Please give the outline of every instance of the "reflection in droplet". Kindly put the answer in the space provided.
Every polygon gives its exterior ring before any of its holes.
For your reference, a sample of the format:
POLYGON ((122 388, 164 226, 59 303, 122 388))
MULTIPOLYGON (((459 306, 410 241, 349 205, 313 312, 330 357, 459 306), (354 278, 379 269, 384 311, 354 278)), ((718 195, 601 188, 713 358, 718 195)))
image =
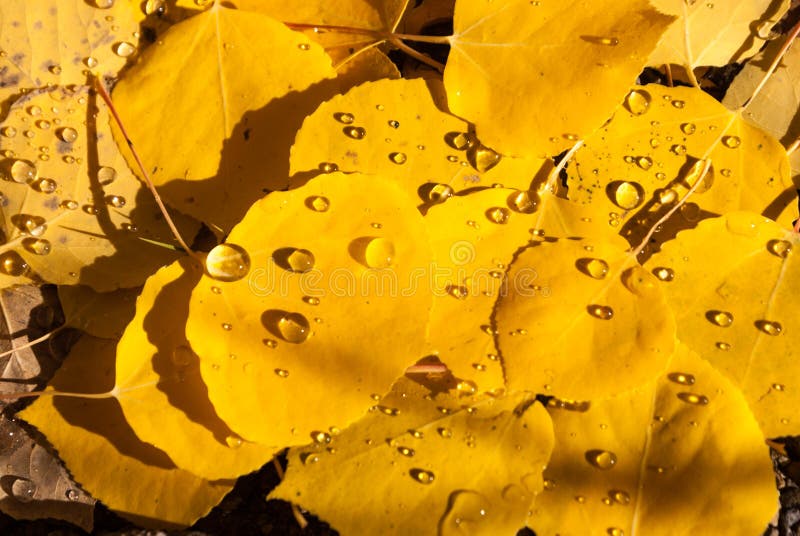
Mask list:
POLYGON ((37 178, 38 172, 36 166, 30 162, 23 160, 16 160, 12 165, 10 170, 12 179, 18 183, 26 183, 34 180, 37 178))
POLYGON ((278 320, 277 329, 283 339, 288 342, 296 344, 304 342, 310 336, 310 325, 306 317, 299 313, 286 313, 278 320))
POLYGON ((781 258, 786 258, 792 250, 792 245, 789 241, 785 240, 770 240, 767 245, 768 251, 774 255, 781 258))
POLYGON ((395 256, 395 249, 394 244, 391 240, 380 237, 370 239, 367 244, 364 253, 364 258, 367 264, 370 268, 381 269, 392 266, 395 256))
POLYGON ((215 280, 229 282, 240 280, 245 277, 248 273, 250 269, 250 257, 245 249, 235 244, 219 244, 212 249, 208 254, 205 261, 206 273, 215 280))
POLYGON ((429 191, 427 195, 429 201, 433 203, 441 203, 445 201, 451 197, 454 193, 453 188, 446 184, 440 183, 434 185, 429 191))
POLYGON ((293 249, 286 258, 286 262, 291 271, 298 273, 302 273, 307 272, 314 268, 315 262, 315 257, 311 251, 304 249, 293 249))
POLYGON ((78 132, 73 128, 69 127, 65 127, 58 130, 57 134, 59 138, 63 141, 67 143, 72 143, 77 140, 78 136, 78 132))
POLYGON ((625 181, 621 181, 613 189, 613 194, 612 201, 619 207, 626 210, 632 209, 638 206, 642 201, 642 187, 636 183, 625 181))
POLYGON ((227 446, 232 449, 237 449, 241 447, 243 443, 242 438, 231 435, 227 435, 225 439, 227 446))

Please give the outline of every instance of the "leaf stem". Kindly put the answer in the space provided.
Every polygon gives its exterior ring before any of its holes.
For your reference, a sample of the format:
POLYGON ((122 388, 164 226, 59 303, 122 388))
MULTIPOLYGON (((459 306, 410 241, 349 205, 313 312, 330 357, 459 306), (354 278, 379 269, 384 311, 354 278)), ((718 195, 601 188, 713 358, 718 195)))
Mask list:
POLYGON ((444 71, 444 65, 417 51, 400 40, 393 37, 387 39, 392 45, 419 61, 432 67, 441 73, 444 71))
POLYGON ((777 68, 786 53, 796 37, 800 34, 800 22, 798 22, 792 29, 777 55, 772 62, 759 83, 754 90, 750 97, 745 102, 740 109, 740 111, 745 110, 760 92, 766 84, 768 80, 777 68))
POLYGON ((54 335, 58 332, 66 327, 66 324, 65 324, 56 328, 50 332, 34 340, 28 342, 23 345, 13 348, 4 352, 0 353, 0 358, 7 356, 24 349, 29 348, 35 345, 48 339, 54 335))
POLYGON ((410 366, 405 370, 405 374, 428 374, 445 373, 449 370, 445 364, 429 364, 427 365, 414 365, 410 366))
POLYGON ((684 41, 687 64, 685 67, 690 81, 695 88, 700 88, 700 85, 694 73, 694 61, 691 49, 691 44, 689 26, 688 1, 684 0, 682 3, 683 13, 684 41))
MULTIPOLYGON (((291 507, 292 511, 294 517, 301 529, 305 529, 308 525, 308 522, 296 504, 291 503, 291 507)), ((283 468, 275 456, 272 460, 273 465, 275 468, 280 480, 283 480, 285 475, 283 468)))
POLYGON ((189 247, 182 237, 161 199, 145 167, 134 146, 114 105, 110 96, 97 75, 93 77, 94 86, 105 102, 126 141, 139 168, 145 183, 153 196, 171 231, 178 242, 187 254, 200 264, 200 266, 204 266, 203 259, 189 247))
POLYGON ((115 397, 114 396, 113 392, 97 393, 87 393, 65 392, 54 390, 47 390, 43 391, 35 391, 19 393, 0 393, 0 400, 17 400, 23 398, 28 398, 42 396, 59 396, 90 399, 102 399, 115 397))

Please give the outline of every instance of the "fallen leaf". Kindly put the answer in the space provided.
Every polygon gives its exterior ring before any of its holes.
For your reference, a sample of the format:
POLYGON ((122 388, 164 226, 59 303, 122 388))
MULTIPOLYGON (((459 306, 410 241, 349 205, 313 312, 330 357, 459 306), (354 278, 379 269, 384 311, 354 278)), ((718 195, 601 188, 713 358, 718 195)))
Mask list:
POLYGON ((517 255, 508 272, 508 294, 499 298, 495 315, 497 339, 503 362, 507 385, 510 390, 528 390, 570 399, 585 400, 609 396, 641 385, 655 377, 663 368, 672 352, 675 333, 674 319, 655 277, 645 271, 618 245, 590 240, 560 240, 535 244, 517 255), (550 292, 544 293, 535 287, 548 287, 550 292))
POLYGON ((456 3, 453 36, 448 39, 451 48, 443 78, 451 112, 475 124, 482 143, 504 154, 545 156, 559 153, 599 127, 611 116, 624 93, 644 66, 658 39, 674 18, 654 11, 646 0, 626 2, 576 2, 505 0, 494 2, 482 0, 461 0, 456 3))
POLYGON ((553 456, 545 472, 545 490, 536 501, 529 525, 539 535, 614 535, 646 533, 656 535, 689 534, 756 534, 762 531, 777 507, 774 475, 767 448, 744 398, 734 386, 693 352, 680 345, 665 372, 658 379, 636 390, 593 401, 577 411, 551 409, 556 439, 553 456))
POLYGON ((521 393, 480 400, 466 398, 467 406, 458 408, 458 394, 436 395, 406 379, 401 379, 380 404, 398 411, 391 414, 375 409, 338 435, 321 434, 322 441, 289 450, 289 465, 284 479, 269 496, 296 503, 327 520, 342 534, 386 533, 432 535, 448 534, 514 534, 524 523, 532 501, 542 488, 541 470, 550 456, 552 434, 550 420, 541 405, 534 403, 530 395, 521 393), (348 492, 343 494, 337 483, 348 482, 348 492))
POLYGON ((58 296, 64 315, 66 325, 80 330, 96 337, 110 339, 119 339, 127 326, 134 317, 137 296, 141 293, 141 288, 137 287, 104 293, 99 293, 86 286, 58 286, 58 296))
POLYGON ((800 268, 793 250, 798 247, 798 235, 756 214, 739 212, 702 222, 696 229, 680 233, 676 239, 666 244, 662 252, 648 261, 646 267, 654 272, 667 274, 662 285, 670 306, 676 312, 679 339, 706 359, 742 390, 766 437, 797 435, 800 425, 791 409, 800 392, 796 337, 800 329, 794 310, 794 301, 799 292, 800 276, 794 276, 800 268))
POLYGON ((139 61, 114 88, 113 98, 136 149, 163 197, 174 207, 207 223, 213 228, 226 232, 241 219, 249 206, 268 191, 287 187, 288 150, 295 132, 306 115, 319 103, 337 92, 330 60, 319 46, 265 15, 227 8, 217 1, 210 9, 171 27, 162 37, 162 44, 144 51, 139 61), (164 113, 152 113, 164 106, 164 113))

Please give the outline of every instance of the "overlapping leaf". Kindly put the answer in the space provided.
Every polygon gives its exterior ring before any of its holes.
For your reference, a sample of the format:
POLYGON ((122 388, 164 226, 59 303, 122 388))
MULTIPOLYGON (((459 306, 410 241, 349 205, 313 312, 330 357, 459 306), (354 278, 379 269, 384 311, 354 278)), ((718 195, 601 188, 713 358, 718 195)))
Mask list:
POLYGON ((503 360, 508 389, 531 390, 570 399, 585 400, 612 395, 640 385, 656 376, 670 357, 674 343, 675 324, 662 292, 653 276, 647 273, 618 245, 590 240, 560 240, 556 242, 535 244, 517 255, 509 270, 507 295, 500 297, 495 315, 499 347, 503 360), (550 291, 545 295, 538 289, 547 286, 550 291))
POLYGON ((334 169, 380 175, 399 181, 411 195, 425 202, 431 202, 430 188, 438 184, 448 185, 454 191, 500 183, 507 187, 527 189, 544 162, 537 158, 507 158, 482 145, 468 133, 468 125, 459 119, 440 110, 435 97, 442 92, 436 81, 412 80, 387 80, 364 84, 324 103, 305 120, 292 148, 291 171, 297 182, 312 172, 329 171, 334 169))
POLYGON ((730 63, 743 61, 757 52, 765 42, 773 25, 782 17, 789 7, 789 1, 759 0, 741 2, 734 0, 716 0, 712 2, 686 2, 682 0, 652 0, 653 6, 662 12, 677 16, 676 20, 663 35, 649 61, 650 65, 677 64, 693 68, 700 66, 720 66, 730 63))
MULTIPOLYGON (((170 245, 174 239, 151 195, 131 173, 110 134, 107 109, 84 89, 56 88, 32 92, 17 100, 0 127, 5 159, 0 162, 5 180, 3 188, 2 219, 4 244, 0 247, 0 285, 9 286, 25 282, 30 274, 56 284, 85 284, 99 291, 138 286, 159 266, 176 258, 178 254, 170 245)), ((183 235, 190 240, 197 228, 196 224, 176 213, 174 218, 183 235)))
POLYGON ((667 274, 663 286, 670 305, 676 314, 679 338, 732 380, 743 391, 766 437, 798 434, 800 422, 793 413, 800 391, 797 351, 799 327, 794 304, 800 290, 796 253, 791 250, 798 247, 797 235, 758 215, 746 213, 732 213, 702 223, 694 230, 683 232, 647 263, 648 269, 667 274))
POLYGON ((431 296, 426 286, 430 252, 426 230, 413 202, 397 184, 377 176, 336 173, 320 177, 295 190, 273 193, 256 203, 226 240, 233 251, 248 255, 250 272, 246 278, 227 282, 204 276, 193 291, 186 333, 194 351, 202 357, 199 367, 218 415, 241 437, 270 446, 304 444, 312 431, 351 423, 370 405, 370 394, 384 392, 396 377, 422 356, 431 296), (266 419, 259 408, 271 408, 266 419))
POLYGON ((738 390, 718 372, 685 347, 679 346, 665 373, 642 388, 607 399, 593 401, 575 411, 556 409, 552 411, 556 441, 553 457, 545 472, 545 490, 536 501, 530 525, 538 535, 614 535, 646 533, 656 535, 689 534, 759 534, 775 511, 777 500, 772 467, 755 420, 738 390))
POLYGON ((662 241, 679 229, 694 226, 698 220, 733 210, 749 210, 760 212, 788 227, 797 213, 794 206, 795 186, 790 179, 788 162, 783 147, 767 133, 745 121, 740 114, 728 110, 702 91, 690 88, 649 85, 635 88, 625 97, 625 105, 607 125, 586 140, 586 145, 577 151, 574 165, 568 166, 568 197, 578 203, 598 206, 598 212, 609 215, 594 222, 615 229, 633 245, 638 245, 652 226, 674 206, 700 180, 694 194, 656 237, 662 241), (703 159, 710 159, 711 169, 702 177, 703 159))
POLYGON ((115 393, 127 421, 140 439, 165 451, 178 467, 209 480, 232 478, 253 471, 271 459, 276 449, 241 441, 217 415, 208 398, 207 390, 200 376, 200 358, 192 352, 184 333, 188 314, 189 296, 201 273, 197 264, 187 259, 163 268, 148 280, 137 303, 136 314, 117 346, 115 393))
POLYGON ((325 51, 302 35, 261 14, 230 9, 216 3, 210 9, 170 28, 163 36, 162 44, 143 53, 140 61, 114 89, 114 100, 142 159, 152 173, 153 181, 170 204, 226 232, 240 220, 250 205, 267 191, 287 186, 288 150, 292 139, 304 116, 311 112, 318 103, 336 93, 336 84, 328 79, 335 75, 325 51), (164 113, 152 113, 164 105, 164 113))
POLYGON ((286 477, 270 496, 294 502, 327 520, 345 536, 372 532, 428 535, 451 534, 513 534, 523 525, 533 499, 542 489, 541 469, 548 460, 552 446, 551 423, 544 409, 527 395, 520 394, 476 400, 471 397, 460 399, 456 393, 435 393, 404 378, 400 380, 376 408, 339 435, 321 434, 319 442, 290 450, 286 477), (341 482, 348 482, 348 493, 342 493, 341 482))
POLYGON ((621 97, 645 64, 659 37, 673 19, 656 11, 644 0, 629 2, 578 2, 505 0, 494 2, 482 0, 460 0, 456 5, 453 36, 449 40, 451 49, 444 75, 450 111, 476 124, 478 135, 485 144, 502 153, 536 155, 557 154, 596 129, 612 114, 621 97))
POLYGON ((118 339, 135 315, 136 298, 142 290, 137 287, 104 293, 99 293, 86 286, 78 285, 76 286, 58 286, 58 296, 65 318, 65 324, 96 337, 110 339, 118 339))
POLYGON ((87 396, 43 396, 21 413, 22 417, 43 432, 82 487, 113 510, 140 525, 157 527, 189 525, 209 511, 232 487, 224 482, 213 483, 177 468, 164 452, 140 440, 127 422, 118 403, 106 395, 114 385, 114 341, 96 338, 86 335, 77 343, 49 386, 61 392, 87 394, 87 396))

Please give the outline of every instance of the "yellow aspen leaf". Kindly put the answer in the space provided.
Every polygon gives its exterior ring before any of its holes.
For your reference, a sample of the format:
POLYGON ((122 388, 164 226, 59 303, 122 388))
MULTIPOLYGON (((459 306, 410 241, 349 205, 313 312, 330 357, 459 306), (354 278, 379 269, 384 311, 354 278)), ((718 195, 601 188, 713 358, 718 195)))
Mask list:
POLYGON ((433 303, 427 336, 432 350, 456 377, 472 380, 483 391, 503 385, 503 374, 491 327, 491 315, 497 300, 513 282, 506 279, 507 268, 517 250, 527 244, 531 238, 532 213, 536 208, 536 201, 528 192, 501 188, 490 188, 467 195, 450 197, 443 204, 434 206, 426 214, 425 221, 430 234, 435 263, 433 278, 433 303))
POLYGON ((673 236, 676 230, 694 226, 699 220, 733 210, 748 210, 759 212, 789 227, 796 214, 794 203, 796 186, 792 183, 785 150, 771 135, 745 121, 739 113, 730 111, 703 91, 692 88, 649 85, 634 87, 624 99, 624 106, 608 124, 587 139, 585 145, 577 151, 574 163, 567 167, 569 199, 580 204, 597 206, 598 211, 610 217, 598 219, 597 224, 610 226, 633 245, 638 245, 650 229, 700 181, 691 197, 654 237, 659 240, 673 236), (711 162, 708 172, 700 179, 707 159, 711 162))
POLYGON ((649 64, 659 67, 664 64, 677 64, 693 68, 700 66, 720 66, 735 62, 741 62, 756 53, 765 42, 773 25, 785 14, 789 7, 789 0, 753 0, 745 2, 734 0, 722 0, 687 2, 683 0, 652 0, 652 5, 661 12, 678 17, 664 34, 650 57, 649 64), (689 46, 687 50, 687 33, 689 46))
POLYGON ((216 2, 210 9, 170 28, 163 36, 162 43, 143 52, 140 61, 116 86, 113 96, 128 132, 160 193, 171 205, 223 231, 228 231, 244 214, 249 206, 267 191, 286 187, 289 146, 304 116, 312 111, 318 103, 336 92, 333 69, 325 52, 301 34, 264 15, 227 8, 216 2))
MULTIPOLYGON (((0 127, 4 159, 0 163, 0 173, 4 177, 2 223, 5 241, 0 248, 0 286, 10 286, 29 276, 35 275, 48 282, 64 285, 85 284, 100 292, 141 285, 151 272, 180 255, 171 245, 174 239, 150 193, 132 174, 112 138, 108 122, 108 112, 87 89, 58 87, 47 90, 35 90, 17 99, 0 127)), ((184 237, 191 239, 199 224, 176 213, 174 219, 184 237)))
POLYGON ((399 70, 386 53, 377 47, 366 48, 342 65, 337 70, 337 79, 342 92, 346 91, 365 82, 386 79, 397 79, 401 77, 399 70))
POLYGON ((696 229, 681 233, 646 264, 648 270, 669 275, 661 278, 670 305, 676 314, 679 338, 732 380, 744 393, 766 437, 796 435, 800 429, 800 422, 793 410, 800 395, 800 372, 797 368, 799 322, 797 318, 795 301, 800 291, 800 265, 793 250, 798 248, 798 235, 756 214, 737 212, 702 222, 696 229))
POLYGON ((427 268, 431 257, 425 225, 411 200, 396 183, 378 176, 334 173, 316 178, 300 188, 286 192, 274 192, 256 203, 230 234, 224 247, 250 269, 247 276, 233 281, 204 276, 193 291, 186 333, 194 351, 202 357, 200 367, 210 398, 221 418, 243 438, 270 446, 288 446, 305 443, 312 431, 334 426, 343 427, 357 418, 370 404, 369 394, 383 391, 422 355, 431 297, 427 285, 427 268), (267 416, 258 412, 259 408, 272 408, 267 416))
POLYGON ((646 0, 623 2, 575 2, 512 0, 489 2, 482 0, 462 0, 456 3, 453 35, 450 39, 451 48, 444 75, 450 111, 474 123, 482 142, 500 152, 515 155, 536 155, 557 154, 592 132, 611 115, 626 90, 644 66, 659 37, 674 18, 655 11, 646 0))
POLYGON ((431 391, 403 377, 376 408, 393 408, 395 415, 375 409, 337 435, 319 435, 324 440, 289 450, 289 466, 284 479, 269 496, 294 502, 320 516, 344 535, 379 533, 434 535, 479 534, 514 534, 524 523, 532 502, 543 486, 541 469, 549 458, 553 440, 551 424, 546 411, 527 394, 519 393, 478 400, 452 393, 438 394, 433 401, 431 391), (342 493, 340 482, 348 482, 348 493, 342 493))
MULTIPOLYGON (((742 112, 743 117, 771 134, 787 147, 800 137, 800 126, 793 120, 794 114, 787 111, 800 109, 800 98, 797 91, 800 86, 800 48, 793 46, 786 51, 781 60, 779 68, 772 74, 763 87, 742 112)), ((722 102, 730 109, 736 110, 748 101, 756 87, 762 80, 767 70, 784 44, 784 40, 776 40, 769 44, 746 64, 730 85, 722 102)), ((800 169, 800 153, 796 151, 790 155, 792 167, 796 174, 800 169)))
POLYGON ((187 526, 206 514, 233 487, 227 482, 210 482, 176 467, 166 453, 139 439, 126 420, 117 401, 103 395, 113 388, 115 341, 85 335, 79 341, 48 386, 58 391, 100 396, 92 399, 78 396, 42 396, 18 415, 45 434, 78 483, 87 491, 117 513, 141 526, 162 528, 187 526))
POLYGON ((243 441, 219 418, 208 398, 207 389, 200 376, 200 359, 191 349, 184 332, 189 310, 189 297, 201 274, 200 268, 187 258, 161 269, 148 280, 136 305, 136 316, 128 326, 117 347, 115 392, 126 419, 139 438, 165 451, 178 467, 208 480, 232 478, 255 470, 271 459, 276 449, 243 441))
MULTIPOLYGON (((300 2, 287 2, 280 0, 237 0, 233 3, 240 9, 262 13, 286 23, 299 23, 309 25, 326 25, 355 28, 389 34, 395 30, 409 0, 383 0, 379 2, 372 0, 342 0, 335 2, 316 0, 300 2)), ((354 61, 361 64, 359 69, 363 69, 382 55, 374 46, 384 40, 370 35, 358 34, 333 30, 308 28, 304 32, 309 39, 321 45, 331 57, 338 71, 354 61), (362 63, 358 60, 361 55, 371 56, 372 60, 362 63)), ((381 70, 387 65, 382 62, 381 70)))
POLYGON ((545 472, 545 491, 537 498, 529 525, 539 536, 651 534, 657 536, 679 534, 760 534, 774 513, 778 504, 772 465, 757 425, 741 393, 721 374, 683 345, 679 345, 664 374, 641 388, 587 403, 575 411, 551 409, 556 439, 553 456, 545 472))
POLYGON ((662 370, 673 350, 675 333, 674 319, 654 276, 644 270, 617 244, 591 240, 560 240, 536 244, 517 255, 508 272, 509 289, 498 301, 495 317, 499 349, 503 358, 507 387, 512 390, 529 390, 571 399, 586 400, 612 395, 643 384, 654 377, 662 370), (535 286, 549 287, 549 294, 543 295, 535 286))
POLYGON ((447 185, 454 191, 501 182, 505 187, 528 189, 534 177, 543 164, 543 159, 504 157, 482 144, 468 132, 468 125, 458 118, 440 110, 434 97, 441 87, 436 81, 415 80, 386 80, 363 84, 322 104, 304 123, 297 136, 291 155, 291 172, 296 182, 311 174, 334 169, 380 175, 397 180, 411 195, 425 203, 430 203, 429 189, 438 184, 447 185))
POLYGON ((102 77, 115 77, 135 51, 138 43, 132 36, 139 28, 138 24, 140 19, 131 2, 118 1, 106 8, 98 8, 94 2, 81 0, 4 0, 0 6, 0 75, 0 102, 5 101, 22 89, 74 84, 86 85, 86 72, 92 72, 102 77), (126 48, 119 53, 122 42, 130 45, 133 50, 129 55, 126 48))
POLYGON ((142 289, 137 287, 102 293, 97 292, 85 285, 67 286, 63 285, 58 287, 58 297, 65 319, 65 324, 99 338, 118 339, 134 316, 137 297, 142 289))

